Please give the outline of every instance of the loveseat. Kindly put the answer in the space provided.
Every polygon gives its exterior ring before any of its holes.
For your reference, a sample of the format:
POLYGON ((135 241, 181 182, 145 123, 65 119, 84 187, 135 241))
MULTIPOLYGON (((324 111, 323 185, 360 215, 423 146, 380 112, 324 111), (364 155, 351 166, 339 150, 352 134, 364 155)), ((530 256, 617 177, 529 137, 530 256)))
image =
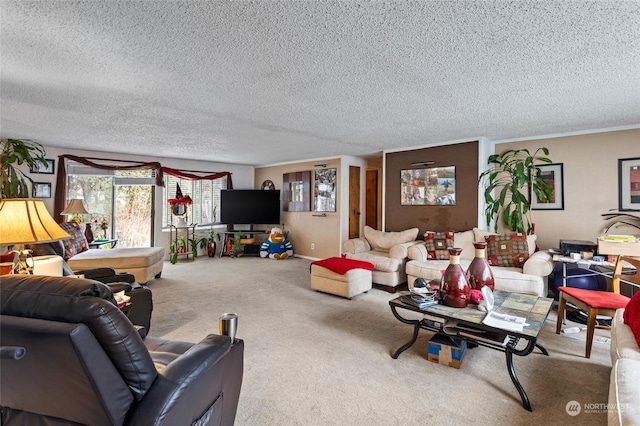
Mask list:
POLYGON ((0 346, 4 349, 23 348, 27 351, 21 359, 7 359, 3 356, 0 362, 0 404, 2 425, 80 425, 233 425, 242 384, 244 344, 242 340, 211 334, 194 344, 147 336, 145 341, 115 303, 111 290, 105 285, 96 281, 76 278, 20 275, 6 275, 0 281, 0 346))
POLYGON ((640 291, 631 300, 625 309, 618 309, 612 320, 611 329, 611 345, 610 349, 612 366, 610 381, 608 407, 608 426, 623 426, 640 425, 640 291), (634 311, 634 319, 627 318, 628 325, 624 320, 625 310, 628 316, 634 311), (635 336, 631 325, 632 320, 635 328, 635 336))
POLYGON ((408 259, 408 248, 417 243, 418 228, 413 228, 397 232, 384 232, 365 226, 363 233, 364 237, 346 240, 343 245, 343 253, 347 258, 369 262, 375 266, 372 275, 372 282, 391 292, 395 292, 396 287, 408 281, 405 266, 408 259))
MULTIPOLYGON (((536 235, 531 235, 521 238, 513 236, 514 240, 510 240, 511 235, 500 235, 475 228, 471 230, 460 232, 434 232, 430 239, 408 247, 408 260, 406 267, 409 288, 413 288, 413 283, 417 277, 423 278, 428 281, 441 278, 442 272, 449 266, 449 257, 446 246, 462 248, 460 259, 460 264, 465 271, 475 256, 474 242, 485 242, 487 237, 491 237, 493 246, 505 248, 503 252, 494 253, 494 263, 491 267, 495 280, 495 289, 507 291, 533 294, 547 297, 547 276, 552 272, 554 265, 551 256, 547 250, 536 251, 536 235), (513 252, 519 250, 527 256, 521 255, 521 266, 494 266, 513 257, 513 252), (427 247, 430 242, 431 246, 427 247)), ((516 253, 516 263, 518 257, 516 253)))
POLYGON ((104 267, 109 267, 118 272, 127 272, 134 275, 137 283, 144 284, 154 278, 159 278, 162 272, 165 253, 164 248, 158 247, 144 247, 101 249, 90 249, 83 231, 78 223, 73 221, 59 224, 72 238, 60 242, 37 244, 29 247, 33 252, 34 256, 58 255, 63 257, 71 269, 76 270, 104 267))

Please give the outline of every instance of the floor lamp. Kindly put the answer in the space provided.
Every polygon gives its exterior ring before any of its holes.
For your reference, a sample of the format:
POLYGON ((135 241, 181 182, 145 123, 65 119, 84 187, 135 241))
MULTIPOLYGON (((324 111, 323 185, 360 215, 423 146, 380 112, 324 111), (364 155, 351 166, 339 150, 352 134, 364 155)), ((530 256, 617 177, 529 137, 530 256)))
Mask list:
POLYGON ((24 245, 57 241, 72 238, 54 220, 49 213, 43 201, 39 199, 21 198, 14 199, 0 199, 0 246, 19 246, 18 250, 13 250, 19 254, 18 273, 33 273, 32 266, 28 265, 27 259, 31 257, 31 250, 24 250, 24 245))

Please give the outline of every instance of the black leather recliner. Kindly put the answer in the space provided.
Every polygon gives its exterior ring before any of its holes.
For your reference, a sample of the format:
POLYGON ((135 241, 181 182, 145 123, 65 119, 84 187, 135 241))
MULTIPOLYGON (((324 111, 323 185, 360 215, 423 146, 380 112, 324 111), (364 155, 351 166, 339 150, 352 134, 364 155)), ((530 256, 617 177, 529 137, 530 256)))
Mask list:
POLYGON ((0 278, 0 347, 24 347, 27 353, 20 359, 0 359, 0 404, 3 425, 61 425, 65 424, 106 425, 230 425, 234 423, 242 380, 244 343, 225 336, 209 335, 197 344, 164 340, 149 336, 143 341, 133 325, 117 307, 108 286, 93 280, 59 277, 8 275, 0 278))

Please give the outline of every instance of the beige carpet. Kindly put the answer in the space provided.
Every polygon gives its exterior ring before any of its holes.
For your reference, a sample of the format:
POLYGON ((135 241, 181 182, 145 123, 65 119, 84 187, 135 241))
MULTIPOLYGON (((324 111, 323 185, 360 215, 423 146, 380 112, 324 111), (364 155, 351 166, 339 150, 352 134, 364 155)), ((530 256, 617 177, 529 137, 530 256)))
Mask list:
POLYGON ((165 264, 162 278, 147 283, 153 291, 154 305, 151 334, 159 337, 196 342, 209 333, 218 333, 218 317, 226 311, 239 314, 238 337, 245 340, 245 369, 236 425, 448 425, 457 423, 506 425, 561 424, 606 425, 606 413, 601 407, 607 400, 610 368, 608 331, 598 330, 590 360, 584 358, 584 333, 555 335, 556 310, 552 311, 539 341, 550 353, 549 358, 537 352, 526 357, 514 356, 516 372, 531 401, 533 412, 524 411, 519 396, 509 377, 503 352, 480 347, 467 351, 460 370, 427 361, 427 343, 430 333, 422 330, 417 343, 395 360, 389 355, 411 338, 412 328, 395 320, 387 303, 394 295, 375 289, 349 300, 309 290, 309 261, 296 258, 280 261, 250 257, 236 259, 200 257, 194 261, 180 260, 177 265, 165 264), (571 401, 577 401, 583 408, 576 417, 568 416, 565 406, 571 401))

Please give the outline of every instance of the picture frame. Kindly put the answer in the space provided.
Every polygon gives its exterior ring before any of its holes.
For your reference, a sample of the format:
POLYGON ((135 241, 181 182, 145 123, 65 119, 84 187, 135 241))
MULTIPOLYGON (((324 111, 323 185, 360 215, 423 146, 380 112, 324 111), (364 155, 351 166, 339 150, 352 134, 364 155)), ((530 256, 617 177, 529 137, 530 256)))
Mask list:
POLYGON ((34 182, 33 189, 33 198, 52 198, 52 184, 49 182, 34 182))
POLYGON ((337 168, 324 168, 314 170, 314 199, 313 206, 314 212, 336 212, 336 182, 337 168))
POLYGON ((552 189, 552 196, 550 202, 541 202, 535 193, 530 192, 531 210, 564 210, 564 191, 563 168, 563 163, 552 163, 543 165, 537 166, 540 170, 542 179, 550 185, 552 189))
POLYGON ((456 206, 456 179, 455 166, 440 167, 419 169, 405 169, 401 170, 401 186, 400 191, 401 201, 401 205, 406 206, 414 205, 425 206, 456 206))
POLYGON ((618 159, 619 203, 619 211, 640 211, 640 157, 633 158, 618 159))
POLYGON ((41 162, 38 161, 37 163, 29 168, 30 172, 30 173, 41 174, 54 174, 55 168, 55 160, 51 159, 46 159, 47 165, 46 167, 43 166, 41 162))

